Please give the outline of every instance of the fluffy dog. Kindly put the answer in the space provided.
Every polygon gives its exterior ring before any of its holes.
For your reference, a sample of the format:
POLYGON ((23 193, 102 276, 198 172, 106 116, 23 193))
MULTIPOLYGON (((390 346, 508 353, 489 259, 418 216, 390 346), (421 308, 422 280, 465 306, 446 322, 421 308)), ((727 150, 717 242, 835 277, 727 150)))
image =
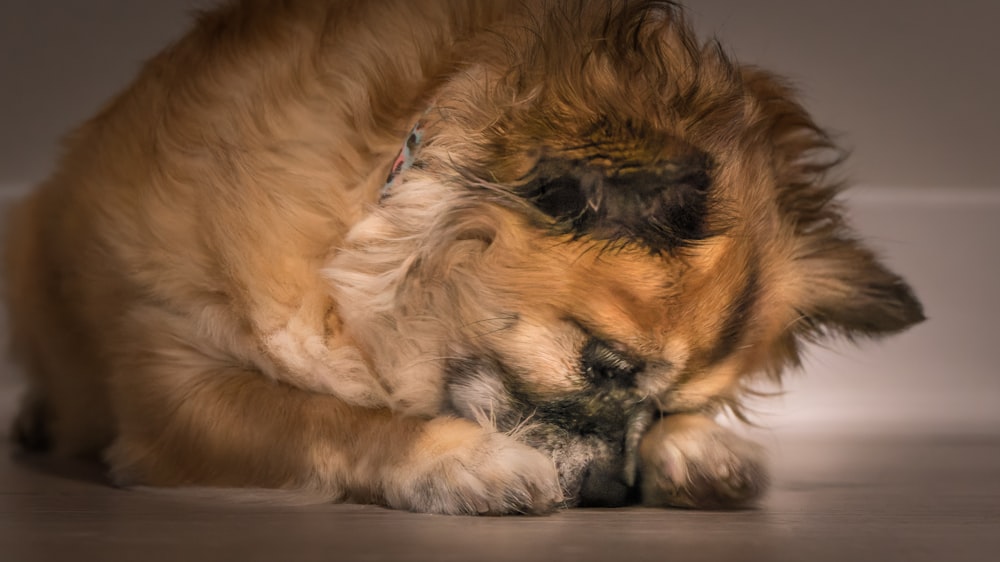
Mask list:
POLYGON ((202 15, 191 33, 148 63, 132 86, 69 137, 59 169, 10 216, 7 272, 15 351, 33 382, 14 430, 23 445, 65 455, 103 455, 115 482, 124 485, 292 488, 322 501, 372 502, 403 509, 447 513, 542 513, 567 505, 741 506, 757 498, 768 482, 759 448, 712 421, 722 408, 735 410, 753 382, 797 363, 800 342, 832 334, 859 337, 897 332, 922 319, 921 306, 901 278, 884 268, 844 223, 827 173, 840 154, 778 78, 732 62, 717 44, 697 42, 678 7, 666 2, 243 0, 202 15))

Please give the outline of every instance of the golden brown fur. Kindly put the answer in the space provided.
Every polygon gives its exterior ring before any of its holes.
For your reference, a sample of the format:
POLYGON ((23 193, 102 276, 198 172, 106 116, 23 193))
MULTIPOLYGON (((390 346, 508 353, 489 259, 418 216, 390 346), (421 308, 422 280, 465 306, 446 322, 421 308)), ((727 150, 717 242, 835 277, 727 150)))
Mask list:
POLYGON ((11 215, 7 257, 15 352, 31 373, 32 389, 16 427, 21 440, 66 455, 102 453, 118 483, 164 486, 197 485, 305 489, 318 499, 375 502, 399 508, 450 513, 544 512, 563 504, 617 504, 634 495, 653 505, 732 506, 752 501, 766 486, 759 449, 710 420, 723 407, 735 408, 755 374, 777 375, 797 358, 797 342, 831 332, 868 337, 900 330, 921 318, 919 305, 901 279, 882 267, 845 226, 825 175, 837 152, 778 80, 763 71, 734 65, 716 45, 696 42, 675 6, 654 2, 561 2, 244 0, 205 14, 187 36, 149 63, 134 84, 70 137, 59 170, 11 215), (384 179, 409 127, 419 121, 424 135, 414 164, 382 192, 384 179))

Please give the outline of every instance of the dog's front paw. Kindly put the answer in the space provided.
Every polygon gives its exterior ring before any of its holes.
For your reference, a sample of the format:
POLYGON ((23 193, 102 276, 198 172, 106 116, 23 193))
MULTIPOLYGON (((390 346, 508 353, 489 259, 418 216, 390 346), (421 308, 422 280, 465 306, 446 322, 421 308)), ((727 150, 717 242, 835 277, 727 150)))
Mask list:
POLYGON ((444 418, 428 421, 416 446, 401 465, 394 467, 387 480, 385 498, 389 507, 444 514, 478 514, 545 513, 556 509, 563 499, 558 473, 552 460, 541 452, 502 434, 486 430, 466 420, 444 418))
POLYGON ((643 503, 647 505, 712 509, 745 507, 760 497, 769 485, 763 449, 758 445, 734 434, 706 417, 697 415, 673 415, 665 418, 652 427, 644 437, 640 448, 641 462, 641 490, 643 503))

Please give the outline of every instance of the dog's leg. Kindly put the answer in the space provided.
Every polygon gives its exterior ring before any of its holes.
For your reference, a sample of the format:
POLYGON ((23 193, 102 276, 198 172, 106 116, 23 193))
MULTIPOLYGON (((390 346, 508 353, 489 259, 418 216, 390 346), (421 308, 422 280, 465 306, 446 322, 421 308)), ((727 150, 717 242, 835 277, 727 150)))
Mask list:
POLYGON ((122 485, 256 487, 295 489, 315 495, 318 500, 379 503, 396 508, 442 513, 541 513, 555 509, 562 496, 555 465, 545 455, 502 434, 492 432, 466 420, 450 418, 423 419, 400 416, 384 409, 371 409, 350 405, 335 397, 307 391, 269 379, 257 372, 231 367, 208 368, 204 356, 172 348, 169 363, 136 365, 136 371, 114 377, 115 404, 120 433, 106 454, 114 479, 122 485))
POLYGON ((640 447, 640 470, 642 501, 645 505, 702 508, 735 508, 748 506, 767 489, 768 480, 763 449, 758 445, 745 439, 722 427, 706 416, 693 414, 677 414, 668 416, 656 423, 643 438, 640 447))

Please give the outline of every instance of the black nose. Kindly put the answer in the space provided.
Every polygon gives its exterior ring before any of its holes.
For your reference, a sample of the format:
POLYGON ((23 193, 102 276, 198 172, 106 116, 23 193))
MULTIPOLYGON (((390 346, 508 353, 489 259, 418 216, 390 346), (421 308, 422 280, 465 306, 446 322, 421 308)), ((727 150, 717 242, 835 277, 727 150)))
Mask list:
POLYGON ((598 461, 593 463, 589 466, 580 491, 580 507, 620 507, 629 503, 630 489, 622 479, 623 467, 620 463, 606 463, 598 461))

